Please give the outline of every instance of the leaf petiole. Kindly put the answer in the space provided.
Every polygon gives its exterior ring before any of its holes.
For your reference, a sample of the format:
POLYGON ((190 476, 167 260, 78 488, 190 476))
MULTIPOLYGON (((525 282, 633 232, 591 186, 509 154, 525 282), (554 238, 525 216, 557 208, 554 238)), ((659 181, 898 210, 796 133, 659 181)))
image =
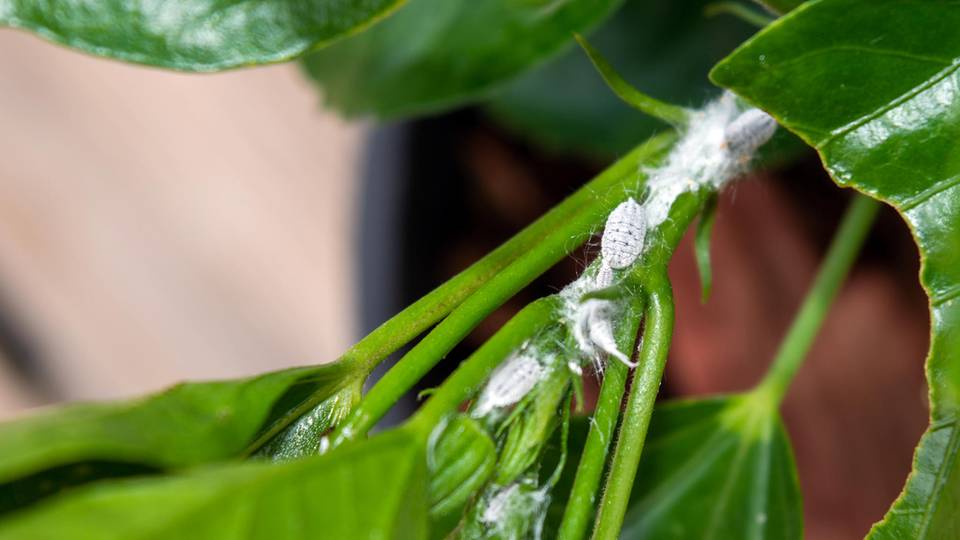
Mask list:
POLYGON ((851 203, 821 265, 814 282, 788 331, 768 372, 754 392, 767 396, 776 407, 781 402, 791 382, 811 347, 815 338, 840 287, 844 281, 873 223, 880 205, 877 201, 864 195, 857 194, 851 203))
POLYGON ((613 540, 618 538, 636 473, 670 345, 674 319, 673 297, 668 278, 664 275, 648 279, 649 288, 647 309, 638 367, 634 375, 607 481, 599 507, 593 539, 598 540, 613 540))
POLYGON ((729 14, 758 28, 763 28, 773 22, 776 18, 750 8, 738 2, 732 1, 721 1, 707 5, 704 9, 704 15, 708 17, 712 17, 723 14, 729 14))
MULTIPOLYGON (((587 531, 595 509, 594 503, 607 460, 608 451, 614 436, 619 417, 628 374, 628 367, 622 362, 612 361, 607 363, 603 373, 603 380, 571 491, 558 534, 559 540, 575 540, 583 538, 587 531)), ((617 338, 617 347, 623 351, 635 351, 639 328, 643 311, 643 294, 638 294, 630 312, 621 319, 624 323, 617 338)))

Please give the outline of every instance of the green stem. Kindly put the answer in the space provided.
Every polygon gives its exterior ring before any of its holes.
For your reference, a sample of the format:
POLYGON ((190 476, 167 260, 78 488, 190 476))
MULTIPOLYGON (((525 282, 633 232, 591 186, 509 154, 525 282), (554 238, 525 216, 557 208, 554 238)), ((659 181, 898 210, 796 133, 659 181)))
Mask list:
POLYGON ((634 375, 606 486, 598 512, 596 528, 592 537, 596 540, 613 540, 618 538, 642 451, 654 404, 659 388, 672 334, 674 315, 672 293, 667 276, 647 274, 646 282, 649 288, 647 310, 638 367, 634 375))
POLYGON ((464 402, 474 396, 496 367, 508 356, 539 330, 557 322, 561 307, 561 300, 556 296, 550 296, 536 301, 528 305, 518 313, 455 370, 407 423, 430 430, 445 416, 456 409, 464 402))
POLYGON ((704 9, 704 14, 709 17, 727 13, 734 16, 750 24, 759 28, 763 28, 773 22, 776 18, 752 9, 738 2, 730 1, 718 2, 707 5, 704 9))
POLYGON ((666 268, 686 230, 716 192, 704 189, 680 195, 670 208, 670 216, 650 237, 650 246, 644 255, 644 265, 627 278, 632 282, 638 283, 648 295, 644 330, 638 368, 635 372, 604 491, 596 520, 593 539, 613 539, 618 537, 636 472, 670 344, 673 322, 673 301, 666 268))
POLYGON ((766 395, 777 404, 781 402, 789 385, 810 349, 827 313, 854 261, 872 225, 879 208, 878 202, 866 196, 857 194, 851 203, 822 263, 814 282, 784 339, 770 369, 755 392, 766 395))
MULTIPOLYGON (((610 444, 614 437, 617 421, 619 417, 628 373, 627 365, 617 361, 608 361, 603 373, 603 380, 585 444, 557 538, 564 540, 578 540, 584 538, 595 510, 594 502, 602 477, 610 444)), ((643 302, 638 301, 631 312, 620 319, 625 323, 618 328, 617 345, 621 351, 634 351, 636 347, 637 335, 643 311, 643 302)))
POLYGON ((672 145, 676 135, 669 133, 654 137, 611 166, 560 206, 574 205, 579 211, 567 214, 567 218, 559 222, 553 221, 554 227, 539 243, 513 262, 465 300, 415 346, 373 387, 360 404, 337 429, 331 438, 333 446, 364 435, 390 408, 405 393, 433 367, 483 319, 533 280, 584 242, 603 221, 608 213, 626 197, 637 193, 643 180, 638 172, 641 164, 650 163, 660 159, 672 145))
MULTIPOLYGON (((445 317, 508 266, 556 233, 557 229, 586 208, 599 191, 605 192, 618 183, 642 161, 655 158, 671 145, 676 136, 668 133, 651 138, 540 218, 493 251, 381 325, 345 352, 336 362, 347 364, 354 364, 364 377, 385 358, 445 317)), ((250 455, 294 421, 314 408, 327 394, 320 392, 308 396, 262 433, 245 451, 245 455, 250 455)))

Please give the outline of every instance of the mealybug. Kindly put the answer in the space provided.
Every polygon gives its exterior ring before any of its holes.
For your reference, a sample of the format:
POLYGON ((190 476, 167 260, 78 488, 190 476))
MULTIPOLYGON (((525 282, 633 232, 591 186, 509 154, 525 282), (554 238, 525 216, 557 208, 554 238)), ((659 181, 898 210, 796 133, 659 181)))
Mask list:
POLYGON ((724 144, 731 153, 741 156, 752 156, 754 152, 771 138, 777 127, 777 122, 768 114, 756 108, 751 108, 741 114, 726 127, 724 134, 724 144))
POLYGON ((604 234, 601 239, 601 254, 603 263, 613 269, 620 269, 628 267, 635 262, 642 252, 647 227, 642 207, 633 198, 629 198, 614 209, 609 215, 606 222, 604 234))

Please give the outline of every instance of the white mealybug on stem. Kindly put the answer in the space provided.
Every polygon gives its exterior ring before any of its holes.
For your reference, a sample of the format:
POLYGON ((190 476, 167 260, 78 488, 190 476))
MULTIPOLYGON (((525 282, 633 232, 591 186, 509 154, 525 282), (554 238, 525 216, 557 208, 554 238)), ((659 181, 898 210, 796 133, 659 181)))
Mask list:
POLYGON ((601 250, 602 262, 612 269, 623 269, 633 264, 642 253, 643 249, 647 226, 642 207, 633 198, 629 198, 614 209, 607 218, 601 242, 601 250))
POLYGON ((760 109, 752 108, 742 113, 727 126, 724 132, 724 143, 729 152, 735 155, 744 157, 748 159, 752 157, 756 150, 770 139, 777 128, 777 123, 775 119, 760 109))
POLYGON ((541 378, 544 372, 544 368, 533 354, 521 354, 510 357, 495 370, 481 393, 473 414, 478 417, 484 416, 496 408, 508 407, 520 401, 536 384, 541 378))
POLYGON ((578 313, 580 318, 577 322, 578 330, 575 334, 581 344, 581 349, 585 343, 589 352, 595 355, 599 351, 615 358, 631 368, 636 367, 636 363, 630 361, 630 357, 619 350, 614 335, 613 320, 615 319, 617 307, 615 303, 607 300, 591 299, 583 303, 578 313))
POLYGON ((642 170, 647 176, 646 186, 649 192, 642 205, 631 198, 618 206, 608 216, 601 242, 601 254, 597 271, 593 277, 583 276, 568 288, 566 295, 570 304, 569 317, 572 332, 583 354, 599 363, 603 356, 611 356, 631 367, 635 367, 628 354, 618 350, 615 339, 615 322, 624 306, 620 300, 591 298, 581 301, 585 294, 609 287, 614 284, 614 271, 631 267, 647 249, 647 231, 655 230, 665 222, 674 203, 684 193, 702 189, 718 190, 745 171, 756 151, 771 138, 777 128, 777 122, 767 113, 755 108, 742 110, 733 93, 725 92, 721 97, 692 112, 686 129, 664 162, 657 168, 642 170))

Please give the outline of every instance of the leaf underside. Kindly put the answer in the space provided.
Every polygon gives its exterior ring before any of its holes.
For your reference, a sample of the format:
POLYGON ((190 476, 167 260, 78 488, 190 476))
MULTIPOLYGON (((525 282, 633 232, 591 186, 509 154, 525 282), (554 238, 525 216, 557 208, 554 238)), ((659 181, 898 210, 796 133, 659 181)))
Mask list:
POLYGON ((728 538, 785 540, 802 538, 802 504, 792 453, 780 419, 769 403, 742 396, 668 403, 657 408, 653 417, 621 535, 623 539, 657 539, 728 538))
POLYGON ((215 467, 181 476, 152 480, 128 480, 89 486, 12 516, 0 526, 0 539, 59 540, 78 536, 91 540, 132 540, 153 538, 255 540, 336 538, 345 540, 379 538, 420 540, 427 538, 426 478, 421 439, 399 430, 327 454, 279 464, 247 463, 215 467))
POLYGON ((241 456, 256 438, 308 395, 328 396, 357 381, 357 374, 345 364, 329 364, 323 366, 291 369, 234 381, 180 384, 162 393, 126 402, 77 404, 0 425, 0 513, 12 511, 69 488, 102 478, 157 474, 241 456))
POLYGON ((0 24, 29 30, 49 40, 93 54, 133 62, 186 71, 210 71, 289 60, 310 50, 361 29, 387 14, 405 0, 307 0, 292 2, 280 2, 268 0, 185 0, 167 1, 133 0, 0 0, 0 24))
POLYGON ((945 0, 826 0, 806 3, 752 39, 714 69, 712 78, 768 112, 818 150, 827 169, 838 184, 852 187, 895 206, 911 228, 922 258, 921 282, 929 297, 932 323, 931 346, 926 366, 930 395, 931 423, 917 450, 913 470, 902 493, 883 520, 872 528, 871 539, 960 538, 960 310, 960 72, 960 4, 945 0))
POLYGON ((410 0, 403 9, 370 30, 311 55, 304 60, 307 72, 320 84, 327 103, 347 115, 373 115, 383 118, 392 118, 446 108, 480 96, 497 85, 572 44, 572 33, 588 30, 615 9, 623 0, 410 0))

